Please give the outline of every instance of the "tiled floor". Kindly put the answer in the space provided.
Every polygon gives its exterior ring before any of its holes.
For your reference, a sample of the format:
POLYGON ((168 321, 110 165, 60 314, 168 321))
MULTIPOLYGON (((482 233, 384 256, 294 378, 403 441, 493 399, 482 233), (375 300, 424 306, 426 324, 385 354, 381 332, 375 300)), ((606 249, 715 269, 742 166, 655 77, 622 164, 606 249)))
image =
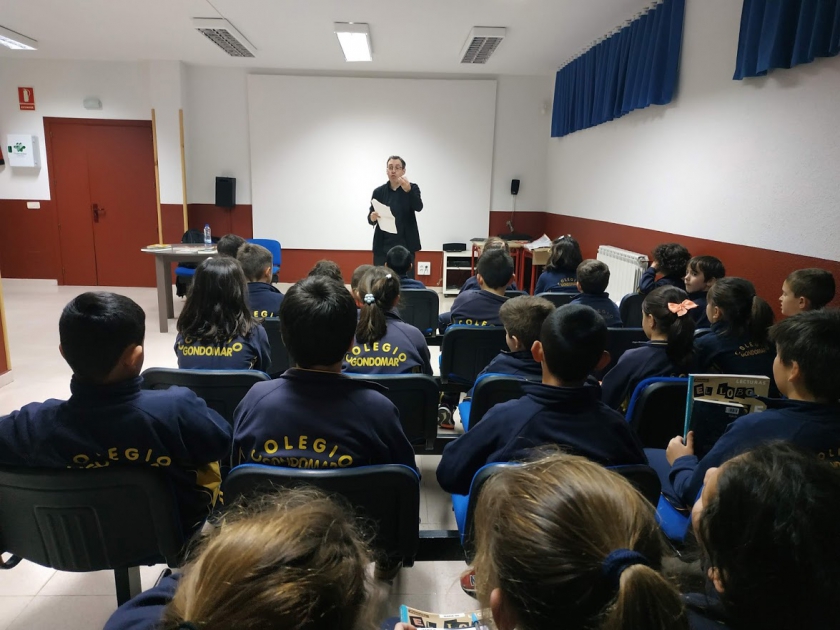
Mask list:
MULTIPOLYGON (((63 306, 74 296, 89 289, 85 287, 59 287, 48 281, 25 281, 3 279, 3 284, 14 381, 0 388, 0 417, 29 402, 69 396, 70 370, 59 354, 57 322, 63 306)), ((54 571, 31 563, 23 562, 14 569, 0 572, 0 630, 35 630, 59 628, 63 630, 93 630, 101 628, 116 607, 116 600, 112 572, 78 574, 54 571)), ((475 609, 477 604, 460 590, 458 578, 466 566, 460 562, 424 562, 402 570, 390 589, 383 609, 389 615, 396 615, 400 604, 433 611, 460 612, 475 609)), ((147 316, 146 352, 145 366, 177 367, 173 350, 175 335, 173 321, 167 334, 158 332, 156 294, 153 288, 112 289, 132 298, 145 309, 147 316)), ((417 456, 423 476, 421 491, 421 527, 431 529, 456 529, 448 496, 436 484, 434 472, 440 456, 417 456)), ((152 586, 163 567, 141 567, 143 588, 152 586)), ((432 366, 437 366, 439 349, 432 346, 432 366)), ((441 310, 450 309, 452 298, 441 299, 441 310)), ((176 316, 184 302, 176 297, 176 316)), ((283 291, 289 285, 278 285, 283 291)))

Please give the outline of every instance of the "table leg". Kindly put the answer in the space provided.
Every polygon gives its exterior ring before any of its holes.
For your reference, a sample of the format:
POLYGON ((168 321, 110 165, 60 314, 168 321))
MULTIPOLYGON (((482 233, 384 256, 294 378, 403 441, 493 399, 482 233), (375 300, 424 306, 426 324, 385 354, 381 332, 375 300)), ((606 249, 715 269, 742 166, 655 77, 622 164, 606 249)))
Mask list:
POLYGON ((157 299, 158 303, 160 332, 164 333, 168 332, 168 317, 174 317, 174 309, 171 286, 171 264, 161 256, 156 256, 155 261, 156 273, 157 299))
POLYGON ((534 295, 536 276, 536 266, 534 263, 534 259, 532 259, 531 271, 530 282, 530 295, 534 295))

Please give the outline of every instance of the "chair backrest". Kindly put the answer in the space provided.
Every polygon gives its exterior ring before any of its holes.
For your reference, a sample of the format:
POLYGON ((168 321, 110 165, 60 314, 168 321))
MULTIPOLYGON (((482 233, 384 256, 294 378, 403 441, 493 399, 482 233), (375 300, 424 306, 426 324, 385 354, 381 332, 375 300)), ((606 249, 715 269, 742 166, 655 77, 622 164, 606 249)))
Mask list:
POLYGON ((273 265, 275 267, 280 267, 282 259, 281 246, 278 240, 255 238, 250 238, 245 240, 250 243, 256 244, 266 248, 271 252, 273 265))
POLYGON ((694 335, 695 339, 699 338, 711 333, 712 332, 711 328, 697 328, 695 331, 694 335))
POLYGON ((645 296, 644 294, 636 293, 632 293, 624 296, 621 300, 619 307, 620 317, 625 328, 640 328, 642 325, 642 316, 641 309, 645 296))
POLYGON ((674 437, 684 432, 688 382, 688 378, 654 377, 641 381, 636 387, 631 397, 626 416, 627 420, 636 432, 646 448, 667 448, 669 441, 674 437))
POLYGON ((425 335, 432 335, 438 327, 439 308, 439 295, 436 291, 429 289, 402 289, 400 293, 400 299, 398 308, 401 319, 407 323, 416 327, 425 335))
POLYGON ((236 407, 255 383, 270 380, 269 376, 260 371, 252 370, 194 370, 163 368, 149 368, 142 373, 143 389, 152 390, 167 389, 175 385, 188 388, 205 401, 209 408, 213 409, 232 424, 236 407))
POLYGON ((280 330, 280 319, 275 317, 273 318, 267 318, 263 320, 263 326, 266 331, 271 351, 271 365, 269 371, 269 376, 274 379, 291 367, 292 363, 287 350, 283 342, 280 330))
POLYGON ((526 378, 504 375, 487 375, 478 380, 473 391, 472 402, 470 409, 469 427, 473 428, 493 406, 505 402, 519 398, 523 396, 522 385, 526 382, 526 378))
POLYGON ((540 297, 546 299, 554 304, 555 308, 566 305, 572 302, 572 301, 581 294, 577 293, 544 292, 537 295, 536 297, 540 297))
POLYGON ((600 371, 595 371, 595 376, 601 380, 617 363, 620 358, 626 351, 636 347, 638 343, 649 341, 642 328, 608 328, 607 345, 606 349, 610 354, 611 360, 609 364, 600 371))
POLYGON ((498 354, 502 350, 506 348, 506 334, 503 326, 486 327, 453 325, 446 329, 441 346, 441 360, 440 373, 443 381, 467 384, 472 384, 478 375, 498 354))
POLYGON ((96 470, 23 468, 0 468, 0 552, 9 552, 41 565, 64 571, 95 571, 167 562, 171 566, 178 566, 184 540, 174 495, 163 473, 146 467, 113 466, 96 470))
MULTIPOLYGON (((475 556, 475 522, 474 515, 481 489, 487 480, 493 475, 504 469, 520 465, 516 463, 505 462, 487 464, 477 471, 471 483, 467 512, 462 541, 468 564, 472 562, 475 556)), ((661 486, 658 474, 648 465, 627 465, 623 466, 606 467, 610 470, 623 476, 655 507, 660 497, 661 486)))
POLYGON ((430 376, 423 374, 408 374, 386 375, 360 374, 346 373, 346 376, 374 382, 384 386, 388 390, 383 394, 398 408, 401 425, 406 436, 414 447, 422 447, 418 452, 433 450, 438 428, 437 414, 439 405, 440 391, 437 381, 430 376))
POLYGON ((374 547, 390 559, 402 560, 405 566, 411 566, 417 553, 419 534, 419 504, 420 490, 419 475, 409 467, 396 464, 378 465, 353 468, 316 470, 288 468, 251 464, 234 467, 222 485, 226 503, 230 505, 239 498, 252 496, 282 488, 313 486, 328 494, 341 496, 352 506, 356 513, 375 526, 374 547))
POLYGON ((521 296, 525 296, 529 295, 527 291, 519 290, 515 290, 509 289, 505 291, 505 297, 509 299, 521 296))

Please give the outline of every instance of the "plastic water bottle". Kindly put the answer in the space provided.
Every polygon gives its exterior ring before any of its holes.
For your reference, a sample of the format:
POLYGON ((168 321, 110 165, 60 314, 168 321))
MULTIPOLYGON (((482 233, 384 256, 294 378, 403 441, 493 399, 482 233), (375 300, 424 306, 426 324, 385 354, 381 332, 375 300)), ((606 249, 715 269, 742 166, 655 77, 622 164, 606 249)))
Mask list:
POLYGON ((204 232, 204 243, 206 248, 210 248, 212 246, 211 231, 209 224, 205 224, 203 234, 204 232))

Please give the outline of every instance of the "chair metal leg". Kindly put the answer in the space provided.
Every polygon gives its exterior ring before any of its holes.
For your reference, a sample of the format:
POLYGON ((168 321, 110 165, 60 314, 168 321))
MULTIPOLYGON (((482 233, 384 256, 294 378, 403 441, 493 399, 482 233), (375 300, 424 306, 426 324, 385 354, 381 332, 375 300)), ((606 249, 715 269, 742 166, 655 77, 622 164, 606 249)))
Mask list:
POLYGON ((140 593, 142 589, 139 567, 130 567, 124 568, 114 569, 115 581, 118 607, 122 605, 140 593))

